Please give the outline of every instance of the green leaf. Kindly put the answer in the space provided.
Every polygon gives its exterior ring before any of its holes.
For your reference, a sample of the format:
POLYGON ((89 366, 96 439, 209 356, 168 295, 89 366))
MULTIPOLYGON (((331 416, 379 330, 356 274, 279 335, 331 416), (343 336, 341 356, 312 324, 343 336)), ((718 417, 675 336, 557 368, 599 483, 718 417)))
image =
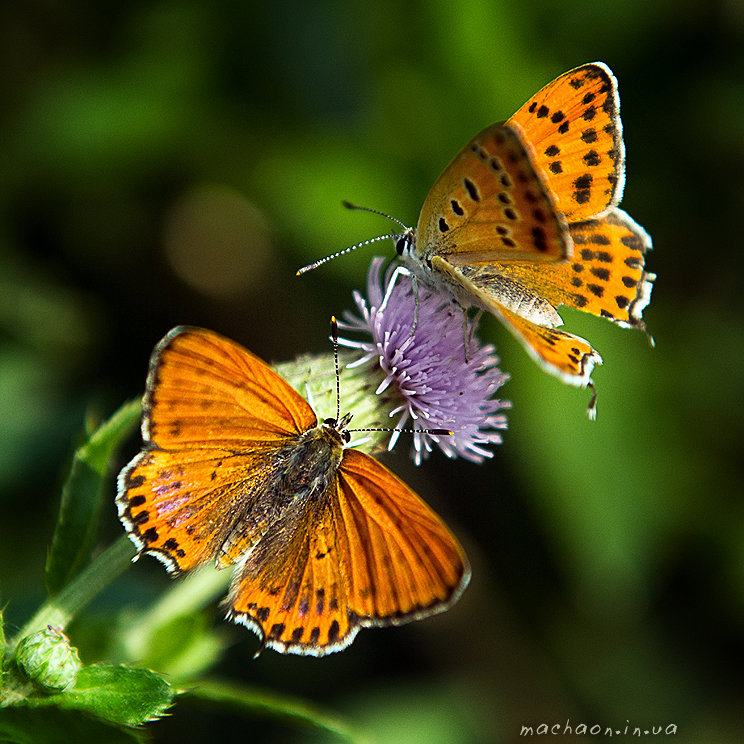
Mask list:
POLYGON ((96 742, 96 744, 141 744, 148 740, 144 732, 133 729, 123 729, 86 716, 73 711, 63 711, 53 708, 34 709, 24 708, 4 708, 0 716, 0 741, 4 744, 68 744, 72 742, 96 742))
POLYGON ((74 454, 69 474, 63 486, 59 516, 46 564, 45 577, 46 586, 50 595, 56 594, 72 580, 90 560, 103 499, 105 478, 108 472, 108 464, 114 450, 134 429, 139 419, 141 407, 139 400, 126 403, 107 421, 102 424, 74 454))
POLYGON ((149 670, 122 666, 91 665, 80 670, 75 686, 64 692, 28 701, 31 706, 55 706, 61 709, 84 711, 114 723, 132 726, 141 724, 159 717, 172 705, 175 692, 171 686, 159 675, 149 670))
POLYGON ((367 737, 341 718, 308 704, 301 700, 278 695, 258 689, 215 680, 198 680, 191 688, 183 690, 184 696, 196 701, 200 701, 229 708, 238 713, 249 714, 253 717, 284 721, 293 725, 316 730, 331 734, 341 740, 361 744, 369 741, 367 737))

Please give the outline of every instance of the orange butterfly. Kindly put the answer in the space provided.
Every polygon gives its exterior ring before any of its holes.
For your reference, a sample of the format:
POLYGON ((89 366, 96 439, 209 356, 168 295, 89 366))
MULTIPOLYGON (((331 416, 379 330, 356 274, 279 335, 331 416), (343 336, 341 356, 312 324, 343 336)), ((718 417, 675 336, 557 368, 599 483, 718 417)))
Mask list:
POLYGON ((562 304, 607 319, 623 327, 645 328, 641 315, 649 302, 655 274, 645 272, 645 254, 651 247, 651 237, 618 206, 623 191, 625 158, 616 79, 605 64, 592 62, 565 73, 539 91, 505 123, 494 124, 475 136, 440 175, 425 199, 416 227, 396 236, 396 249, 414 278, 433 291, 450 295, 463 310, 473 306, 497 315, 544 369, 572 386, 592 386, 591 371, 602 359, 586 340, 556 328, 564 323, 556 309, 562 304))
POLYGON ((188 571, 214 559, 218 567, 237 566, 227 601, 229 618, 254 630, 264 645, 283 653, 321 656, 348 647, 361 627, 401 624, 442 611, 455 602, 469 581, 469 568, 463 550, 441 519, 406 485, 371 456, 347 447, 351 415, 320 422, 307 401, 260 359, 236 343, 210 331, 180 326, 169 332, 153 351, 143 406, 143 450, 120 472, 117 504, 120 518, 139 552, 158 557, 172 574, 188 571))

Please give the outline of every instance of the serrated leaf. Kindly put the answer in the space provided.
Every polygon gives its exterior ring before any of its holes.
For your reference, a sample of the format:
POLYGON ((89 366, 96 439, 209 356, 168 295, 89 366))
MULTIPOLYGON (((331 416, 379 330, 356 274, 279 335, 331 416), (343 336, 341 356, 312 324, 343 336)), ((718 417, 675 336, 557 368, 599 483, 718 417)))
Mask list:
POLYGON ((110 458, 117 447, 133 430, 139 420, 141 407, 139 401, 132 401, 125 404, 95 431, 75 452, 69 473, 63 486, 59 515, 45 567, 45 584, 50 595, 54 595, 69 583, 90 560, 91 552, 95 539, 104 492, 103 488, 110 458))
POLYGON ((144 744, 147 740, 144 732, 133 729, 123 729, 72 711, 62 711, 52 708, 4 708, 0 717, 0 741, 4 744, 69 744, 73 742, 96 742, 96 744, 144 744))
POLYGON ((123 666, 91 665, 80 670, 75 686, 64 692, 29 701, 30 705, 44 706, 51 705, 62 709, 84 711, 114 723, 133 726, 158 718, 172 705, 175 691, 161 676, 150 670, 123 666))

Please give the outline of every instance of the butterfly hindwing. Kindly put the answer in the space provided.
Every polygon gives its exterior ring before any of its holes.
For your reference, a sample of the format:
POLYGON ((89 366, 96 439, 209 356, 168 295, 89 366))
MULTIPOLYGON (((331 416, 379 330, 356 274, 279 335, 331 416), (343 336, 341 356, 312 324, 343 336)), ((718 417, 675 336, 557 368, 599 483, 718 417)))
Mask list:
POLYGON ((456 600, 468 581, 469 570, 463 551, 443 522, 416 494, 373 458, 355 450, 345 450, 341 465, 323 497, 307 504, 304 512, 294 514, 279 532, 267 534, 248 556, 231 590, 229 617, 256 630, 267 646, 281 651, 319 656, 347 647, 361 627, 399 624, 444 610, 456 600))
POLYGON ((563 286, 571 286, 575 295, 569 289, 569 300, 563 303, 607 319, 624 327, 637 327, 646 330, 641 314, 650 301, 655 274, 645 271, 646 254, 652 247, 651 239, 647 232, 620 208, 613 208, 603 217, 572 224, 570 228, 575 248, 570 268, 564 267, 563 286))
MULTIPOLYGON (((502 320, 506 326, 544 370, 560 379, 565 383, 580 387, 584 387, 591 384, 591 373, 595 365, 603 363, 600 356, 585 339, 556 328, 542 326, 524 318, 494 302, 494 311, 502 320)), ((593 418, 593 409, 590 405, 590 414, 593 418)))
POLYGON ((566 306, 607 319, 624 327, 643 327, 642 312, 649 302, 655 276, 645 271, 645 256, 651 245, 650 237, 628 214, 618 208, 611 208, 605 216, 570 224, 570 230, 574 245, 574 254, 570 261, 562 264, 537 267, 529 262, 514 262, 495 264, 490 269, 491 282, 480 281, 473 275, 472 281, 492 293, 495 298, 503 302, 503 294, 507 286, 518 286, 526 296, 538 296, 555 308, 566 306))
MULTIPOLYGON (((117 502, 120 516, 138 550, 156 556, 173 572, 187 571, 214 558, 222 565, 233 563, 251 542, 245 539, 236 553, 229 537, 237 522, 245 517, 256 497, 255 485, 260 483, 267 452, 247 450, 239 454, 226 449, 211 449, 205 444, 203 449, 171 452, 153 447, 139 454, 120 474, 117 502)), ((255 537, 265 525, 252 524, 252 530, 255 537)))
POLYGON ((342 649, 351 643, 359 628, 349 610, 345 578, 339 562, 337 530, 333 520, 327 493, 320 499, 307 503, 302 511, 289 515, 286 521, 265 537, 247 557, 244 564, 236 574, 228 600, 228 617, 255 630, 265 645, 281 652, 320 656, 342 649))
POLYGON ((458 598, 469 580, 469 568, 462 548, 441 519, 411 489, 373 458, 355 450, 346 450, 340 471, 338 498, 334 502, 334 518, 339 527, 339 559, 347 581, 350 609, 363 625, 380 625, 400 623, 446 609, 458 598))
POLYGON ((532 286, 520 277, 514 278, 501 272, 501 265, 494 265, 455 268, 435 259, 434 264, 443 272, 447 272, 452 283, 458 282, 473 299, 472 303, 498 317, 523 345, 534 359, 547 371, 569 384, 581 387, 588 385, 591 381, 590 375, 595 364, 601 364, 601 358, 586 340, 558 329, 563 321, 554 306, 543 296, 539 287, 532 286))

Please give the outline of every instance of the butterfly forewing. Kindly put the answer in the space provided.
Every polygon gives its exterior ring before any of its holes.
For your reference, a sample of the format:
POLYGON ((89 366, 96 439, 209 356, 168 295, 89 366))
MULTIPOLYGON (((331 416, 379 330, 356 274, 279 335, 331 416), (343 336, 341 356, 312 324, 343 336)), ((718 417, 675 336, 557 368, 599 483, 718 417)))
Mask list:
POLYGON ((619 203, 624 185, 625 159, 616 78, 604 63, 590 63, 566 72, 543 88, 523 105, 506 123, 518 125, 534 152, 534 163, 551 190, 558 208, 569 222, 592 217, 619 203))
POLYGON ((143 451, 121 471, 117 501, 119 515, 140 552, 151 552, 173 571, 186 571, 213 557, 223 565, 234 561, 266 527, 266 520, 254 519, 240 540, 229 539, 236 522, 249 511, 258 491, 254 487, 270 474, 273 455, 287 440, 316 423, 316 416, 305 400, 263 362, 241 346, 211 331, 186 327, 173 329, 153 351, 143 407, 143 451))
POLYGON ((240 345, 213 332, 195 328, 181 327, 170 332, 153 353, 144 404, 143 437, 161 448, 170 449, 200 447, 207 441, 213 446, 240 447, 251 441, 263 442, 301 432, 314 425, 318 419, 309 405, 296 391, 261 360, 240 345))
POLYGON ((561 261, 571 254, 571 245, 564 220, 557 211, 552 196, 533 166, 527 148, 517 132, 497 123, 477 135, 450 164, 435 183, 426 199, 420 215, 416 235, 416 252, 423 261, 436 254, 454 265, 512 259, 540 261, 561 261))

